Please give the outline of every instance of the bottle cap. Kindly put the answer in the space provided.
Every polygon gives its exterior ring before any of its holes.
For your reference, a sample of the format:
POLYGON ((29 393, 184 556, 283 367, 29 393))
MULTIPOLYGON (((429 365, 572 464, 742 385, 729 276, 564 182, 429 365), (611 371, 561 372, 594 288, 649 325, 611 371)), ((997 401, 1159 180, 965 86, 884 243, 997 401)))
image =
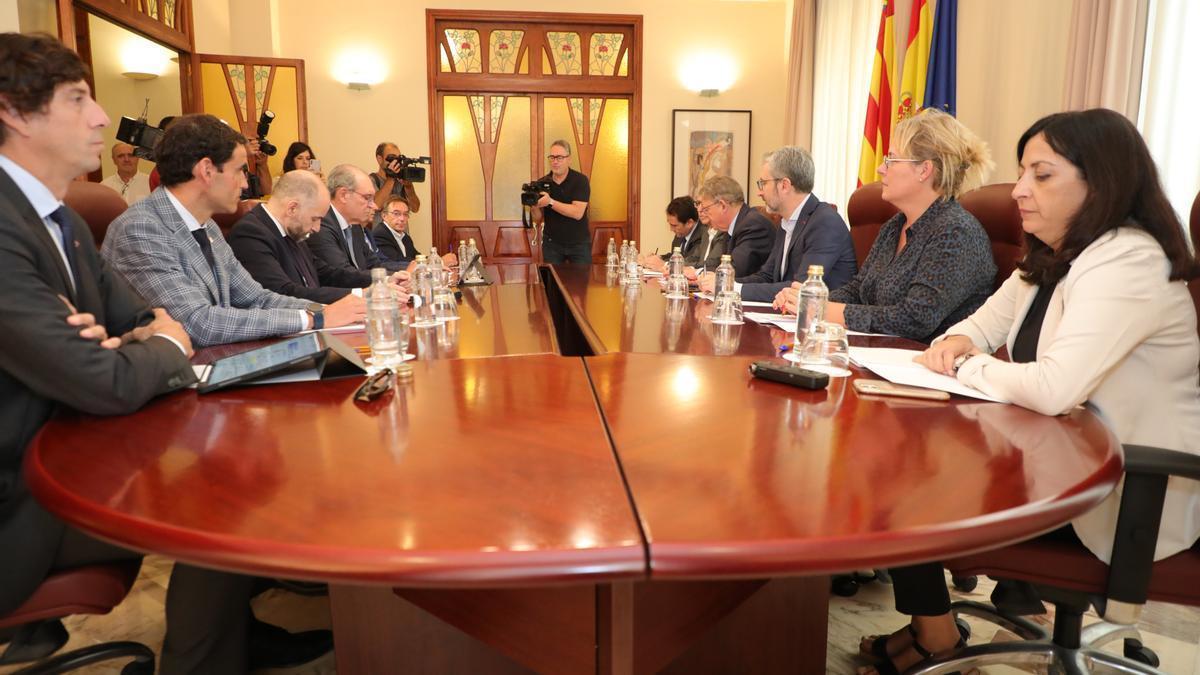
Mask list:
POLYGON ((431 246, 430 253, 431 256, 436 256, 437 254, 437 247, 435 246, 431 246))
POLYGON ((676 246, 673 250, 674 253, 681 253, 681 247, 676 246))
POLYGON ((466 241, 464 240, 460 240, 459 244, 461 245, 465 245, 466 243, 466 241))
POLYGON ((722 254, 720 258, 721 262, 730 262, 731 260, 731 254, 722 254))
POLYGON ((824 271, 823 265, 814 265, 809 265, 808 272, 809 275, 823 275, 824 271))
POLYGON ((418 263, 422 263, 426 261, 426 256, 422 254, 421 255, 417 255, 415 259, 418 263))
POLYGON ((387 270, 381 267, 375 267, 377 268, 372 268, 371 273, 372 280, 376 281, 380 279, 386 279, 388 275, 387 270))
POLYGON ((475 244, 475 240, 474 238, 470 238, 469 240, 469 244, 472 246, 476 245, 475 244))

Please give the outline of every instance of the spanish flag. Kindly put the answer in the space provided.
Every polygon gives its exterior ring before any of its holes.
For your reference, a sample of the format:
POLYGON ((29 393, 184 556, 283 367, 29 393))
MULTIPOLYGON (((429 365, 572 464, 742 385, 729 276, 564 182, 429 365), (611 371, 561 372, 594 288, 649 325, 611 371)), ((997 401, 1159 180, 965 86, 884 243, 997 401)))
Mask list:
POLYGON ((922 109, 926 87, 926 79, 933 28, 928 0, 914 0, 911 13, 902 79, 896 113, 896 122, 912 116, 922 109))
POLYGON ((888 153, 892 121, 894 73, 890 60, 894 50, 894 0, 883 0, 883 7, 871 80, 871 90, 868 103, 858 175, 858 186, 878 180, 876 170, 888 153))

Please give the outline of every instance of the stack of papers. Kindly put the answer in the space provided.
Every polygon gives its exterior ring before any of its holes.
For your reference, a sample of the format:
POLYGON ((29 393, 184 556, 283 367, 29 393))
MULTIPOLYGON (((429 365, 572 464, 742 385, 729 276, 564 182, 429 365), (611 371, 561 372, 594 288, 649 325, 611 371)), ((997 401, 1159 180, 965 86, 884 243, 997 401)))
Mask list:
MULTIPOLYGON (((759 323, 769 324, 792 333, 796 331, 797 317, 794 315, 787 315, 758 312, 745 312, 743 317, 759 323)), ((846 330, 846 336, 870 336, 895 337, 885 334, 860 332, 858 331, 846 330)))
POLYGON ((943 391, 958 395, 995 402, 1008 403, 1004 399, 995 398, 966 385, 951 377, 934 372, 912 360, 921 351, 905 349, 850 347, 850 358, 857 365, 873 372, 891 383, 921 387, 943 391))
MULTIPOLYGON (((742 303, 743 307, 764 307, 769 308, 773 306, 772 302, 754 301, 749 301, 743 300, 742 303)), ((696 298, 713 302, 714 298, 712 294, 708 293, 695 292, 693 294, 696 298)))

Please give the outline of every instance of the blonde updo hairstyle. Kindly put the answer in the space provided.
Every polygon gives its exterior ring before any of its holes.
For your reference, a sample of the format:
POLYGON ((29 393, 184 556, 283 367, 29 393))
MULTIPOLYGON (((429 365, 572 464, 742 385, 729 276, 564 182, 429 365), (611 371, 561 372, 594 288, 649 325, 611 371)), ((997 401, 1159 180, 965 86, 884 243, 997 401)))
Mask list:
POLYGON ((902 151, 910 158, 925 161, 930 161, 933 167, 933 189, 940 195, 939 200, 956 199, 966 192, 982 185, 994 166, 988 146, 971 131, 952 116, 936 109, 925 109, 916 115, 897 124, 892 136, 891 143, 893 149, 902 151))

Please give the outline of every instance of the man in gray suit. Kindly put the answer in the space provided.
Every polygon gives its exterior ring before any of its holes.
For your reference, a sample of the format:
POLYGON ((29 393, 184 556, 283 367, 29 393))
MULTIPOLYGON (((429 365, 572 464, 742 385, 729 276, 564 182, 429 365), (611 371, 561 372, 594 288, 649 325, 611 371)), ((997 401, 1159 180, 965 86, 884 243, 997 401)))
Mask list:
POLYGON ((162 305, 180 319, 197 347, 284 335, 308 329, 341 326, 361 321, 365 314, 364 300, 351 295, 327 305, 267 291, 241 266, 210 216, 215 213, 233 213, 246 183, 246 139, 212 115, 188 115, 175 119, 156 147, 161 186, 148 197, 127 210, 110 225, 101 252, 149 302, 162 305))

